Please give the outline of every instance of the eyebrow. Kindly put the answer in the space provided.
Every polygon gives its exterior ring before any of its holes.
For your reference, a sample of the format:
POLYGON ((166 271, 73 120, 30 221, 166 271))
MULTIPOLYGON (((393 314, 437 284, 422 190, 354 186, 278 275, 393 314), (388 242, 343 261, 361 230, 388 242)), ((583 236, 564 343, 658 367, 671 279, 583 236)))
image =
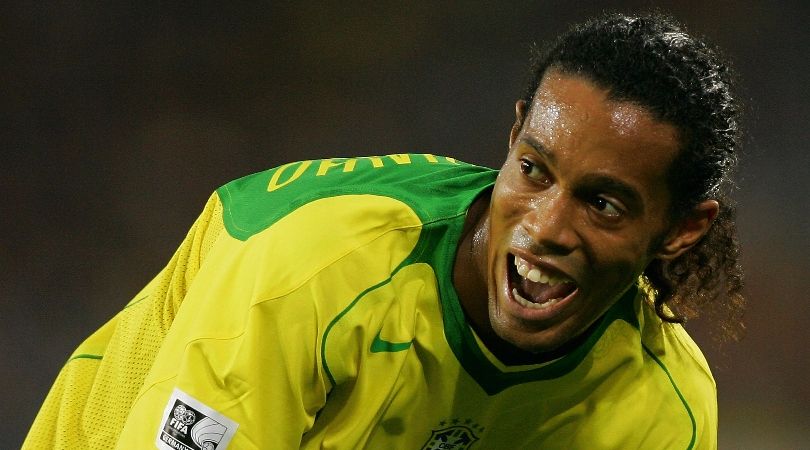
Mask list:
POLYGON ((556 164, 556 156, 550 151, 541 143, 532 137, 530 136, 524 136, 520 139, 534 149, 538 154, 544 157, 549 161, 556 164))
POLYGON ((628 208, 639 213, 643 212, 644 204, 638 191, 633 187, 615 178, 598 174, 586 174, 579 182, 580 186, 586 190, 592 191, 596 190, 618 195, 622 200, 627 203, 628 208))
MULTIPOLYGON (((593 191, 605 191, 619 196, 627 205, 630 209, 642 212, 644 203, 640 194, 637 189, 626 183, 613 177, 597 174, 586 174, 579 182, 580 190, 593 191)), ((546 159, 552 164, 556 164, 556 156, 540 142, 530 136, 524 136, 520 139, 534 149, 538 154, 546 159)))

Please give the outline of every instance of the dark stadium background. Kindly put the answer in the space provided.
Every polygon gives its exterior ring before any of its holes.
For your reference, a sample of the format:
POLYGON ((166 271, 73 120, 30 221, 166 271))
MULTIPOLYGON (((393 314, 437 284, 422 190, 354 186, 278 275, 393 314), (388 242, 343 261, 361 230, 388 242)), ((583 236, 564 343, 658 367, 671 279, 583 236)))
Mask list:
MULTIPOLYGON (((50 384, 69 353, 87 335, 114 314, 166 262, 214 188, 231 179, 291 160, 329 156, 429 151, 495 167, 505 154, 514 101, 523 89, 529 42, 552 37, 568 24, 598 12, 609 3, 560 1, 440 5, 429 2, 414 5, 287 2, 283 5, 230 5, 225 2, 113 2, 17 2, 0 7, 0 108, 2 153, 0 188, 6 197, 0 215, 0 448, 18 448, 50 384)), ((739 180, 739 221, 750 302, 747 338, 719 351, 708 344, 705 321, 690 322, 712 363, 719 387, 721 449, 800 448, 808 443, 809 360, 808 201, 810 166, 808 98, 808 6, 807 2, 697 1, 669 2, 629 1, 608 4, 626 12, 656 4, 724 47, 738 68, 748 105, 748 139, 739 180)))

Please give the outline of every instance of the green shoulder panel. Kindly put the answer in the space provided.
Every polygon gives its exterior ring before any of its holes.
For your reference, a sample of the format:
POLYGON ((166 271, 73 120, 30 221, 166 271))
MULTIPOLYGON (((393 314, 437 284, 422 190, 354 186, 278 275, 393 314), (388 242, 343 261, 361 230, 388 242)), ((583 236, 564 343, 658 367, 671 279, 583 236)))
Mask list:
POLYGON ((299 161, 240 178, 221 187, 217 191, 223 205, 223 221, 228 233, 237 239, 245 240, 267 228, 293 210, 316 199, 343 195, 369 194, 393 197, 409 205, 424 223, 431 222, 463 213, 477 194, 494 182, 498 171, 461 162, 452 158, 427 154, 394 154, 394 155, 299 161))

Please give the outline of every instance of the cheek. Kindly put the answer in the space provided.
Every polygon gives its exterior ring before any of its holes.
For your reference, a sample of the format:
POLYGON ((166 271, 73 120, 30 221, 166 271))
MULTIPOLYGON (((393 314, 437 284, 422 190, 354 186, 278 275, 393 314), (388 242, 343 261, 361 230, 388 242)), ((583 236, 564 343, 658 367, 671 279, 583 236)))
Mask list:
POLYGON ((513 223, 519 221, 526 212, 532 208, 538 200, 535 194, 522 186, 520 180, 516 180, 511 177, 504 177, 504 179, 499 179, 499 183, 494 190, 491 199, 491 215, 493 219, 499 223, 513 223))
POLYGON ((600 275, 595 280, 597 284, 608 285, 615 285, 621 287, 633 282, 648 264, 650 258, 648 254, 648 243, 633 239, 618 239, 604 236, 600 239, 596 239, 594 244, 589 246, 591 250, 590 260, 592 273, 600 275))

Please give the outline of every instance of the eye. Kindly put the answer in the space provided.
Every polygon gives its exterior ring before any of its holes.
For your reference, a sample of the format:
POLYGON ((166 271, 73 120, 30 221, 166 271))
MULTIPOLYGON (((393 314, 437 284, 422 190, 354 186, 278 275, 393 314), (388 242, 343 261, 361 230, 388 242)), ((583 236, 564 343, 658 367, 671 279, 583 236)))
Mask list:
POLYGON ((621 217, 624 213, 622 209, 618 206, 612 202, 602 197, 595 197, 589 201, 593 208, 603 215, 610 218, 616 218, 621 217))
POLYGON ((520 168, 521 172, 529 178, 536 181, 546 185, 551 184, 550 178, 546 172, 543 167, 536 164, 528 159, 524 158, 520 160, 520 168))

